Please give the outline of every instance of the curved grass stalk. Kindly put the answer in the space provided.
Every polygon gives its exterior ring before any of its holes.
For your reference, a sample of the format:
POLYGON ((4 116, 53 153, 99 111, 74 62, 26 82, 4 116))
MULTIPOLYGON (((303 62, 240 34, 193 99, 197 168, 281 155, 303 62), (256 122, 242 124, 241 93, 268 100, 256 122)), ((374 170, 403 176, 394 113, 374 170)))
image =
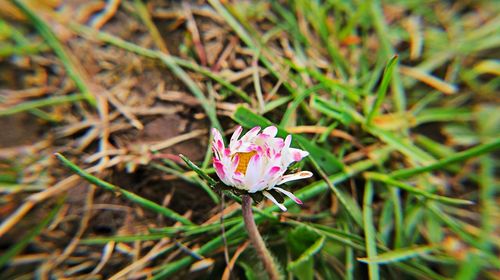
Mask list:
POLYGON ((257 228, 254 218, 252 210, 252 198, 248 195, 242 195, 242 212, 244 221, 250 240, 263 264, 271 280, 277 280, 281 278, 278 267, 273 258, 271 254, 267 248, 257 228))

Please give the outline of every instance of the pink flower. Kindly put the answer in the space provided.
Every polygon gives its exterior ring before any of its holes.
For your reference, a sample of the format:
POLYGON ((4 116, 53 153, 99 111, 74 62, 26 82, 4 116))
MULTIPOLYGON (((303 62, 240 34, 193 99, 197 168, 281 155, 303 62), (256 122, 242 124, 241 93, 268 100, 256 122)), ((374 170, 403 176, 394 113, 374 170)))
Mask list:
POLYGON ((243 129, 240 125, 235 131, 232 136, 228 147, 225 146, 220 133, 217 129, 213 129, 213 150, 214 154, 213 165, 218 176, 224 184, 252 193, 262 191, 263 195, 270 199, 273 203, 277 205, 284 211, 286 211, 286 207, 278 202, 268 191, 273 190, 280 192, 287 196, 299 204, 303 204, 300 200, 290 192, 277 186, 290 181, 312 177, 312 173, 308 171, 303 171, 293 174, 284 175, 289 165, 300 160, 308 155, 308 152, 290 147, 291 139, 291 134, 284 139, 276 137, 277 132, 277 128, 273 126, 267 127, 260 133, 261 127, 255 127, 253 128, 240 138, 243 129))

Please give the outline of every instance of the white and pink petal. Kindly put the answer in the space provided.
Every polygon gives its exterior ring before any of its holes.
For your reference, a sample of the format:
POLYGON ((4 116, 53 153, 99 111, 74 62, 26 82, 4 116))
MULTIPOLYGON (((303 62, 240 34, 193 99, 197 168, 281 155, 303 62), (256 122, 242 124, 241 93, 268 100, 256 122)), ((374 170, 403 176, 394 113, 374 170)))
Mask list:
POLYGON ((244 142, 253 142, 254 139, 258 134, 261 128, 258 125, 247 132, 241 139, 244 142))
POLYGON ((213 160, 213 165, 218 176, 222 179, 226 177, 225 171, 224 170, 224 166, 220 160, 216 159, 213 160))
POLYGON ((294 194, 288 191, 278 187, 274 187, 273 189, 282 193, 289 197, 291 199, 298 204, 303 204, 301 200, 297 198, 294 194))
POLYGON ((262 163, 261 165, 262 160, 262 156, 258 154, 256 154, 251 157, 247 166, 244 182, 248 187, 249 188, 255 185, 261 178, 261 173, 262 163))
POLYGON ((297 162, 301 160, 305 157, 309 155, 310 154, 306 151, 305 151, 298 149, 294 148, 290 148, 289 151, 290 154, 294 162, 297 162))
POLYGON ((263 135, 267 135, 268 137, 273 138, 275 137, 278 131, 276 127, 274 126, 270 126, 266 128, 262 131, 262 132, 263 135))
POLYGON ((269 199, 283 211, 287 211, 287 208, 282 204, 277 201, 269 192, 265 191, 262 191, 263 195, 269 199))
POLYGON ((295 201, 296 203, 301 204, 300 200, 290 192, 282 188, 276 186, 295 180, 303 179, 311 177, 312 173, 308 171, 304 171, 293 174, 284 175, 288 167, 292 162, 296 162, 301 160, 309 154, 309 152, 290 147, 292 139, 291 134, 284 139, 276 137, 278 130, 276 127, 272 126, 266 128, 261 131, 261 127, 255 127, 250 130, 240 138, 243 130, 241 126, 238 126, 232 135, 227 149, 225 148, 222 136, 219 131, 213 129, 214 138, 212 147, 214 154, 213 164, 217 174, 221 180, 227 185, 253 193, 260 191, 275 204, 279 206, 283 211, 286 211, 286 207, 278 202, 268 191, 273 189, 285 195, 295 201), (249 153, 250 151, 255 153, 250 159, 244 173, 237 171, 241 157, 241 153, 249 153))
POLYGON ((242 127, 240 126, 239 125, 233 133, 230 140, 230 143, 236 142, 241 134, 242 132, 242 127))
POLYGON ((295 173, 282 176, 280 181, 276 184, 279 185, 283 184, 290 181, 291 181, 309 178, 310 177, 312 177, 312 172, 308 171, 302 171, 295 173))

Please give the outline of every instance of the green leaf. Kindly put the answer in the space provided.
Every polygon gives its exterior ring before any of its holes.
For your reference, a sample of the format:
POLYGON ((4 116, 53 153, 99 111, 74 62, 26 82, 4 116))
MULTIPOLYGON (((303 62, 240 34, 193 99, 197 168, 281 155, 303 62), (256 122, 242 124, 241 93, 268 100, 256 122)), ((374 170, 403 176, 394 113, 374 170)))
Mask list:
POLYGON ((300 258, 297 260, 289 263, 287 267, 287 269, 293 273, 299 280, 310 280, 314 279, 314 262, 313 258, 300 258))
POLYGON ((388 87, 392 79, 392 75, 394 68, 398 61, 398 56, 396 55, 388 62, 384 71, 381 84, 378 90, 376 95, 376 99, 374 104, 366 119, 366 124, 370 125, 374 117, 378 114, 378 111, 384 100, 387 92, 388 87))
POLYGON ((348 215, 361 227, 363 227, 361 210, 357 202, 345 191, 335 186, 334 183, 329 180, 326 175, 317 162, 314 158, 310 158, 310 160, 317 172, 322 175, 323 179, 327 184, 331 190, 337 197, 342 205, 347 211, 348 215))
POLYGON ((363 251, 365 250, 364 245, 364 239, 359 236, 327 226, 322 225, 318 224, 307 224, 307 225, 318 231, 322 235, 323 235, 330 241, 334 241, 335 243, 339 243, 345 246, 359 250, 363 251))
POLYGON ((254 271, 254 268, 245 262, 239 261, 236 263, 243 269, 245 277, 248 280, 257 280, 258 278, 254 271))
POLYGON ((266 103, 264 107, 264 113, 269 112, 285 104, 286 104, 292 100, 292 97, 290 96, 285 96, 287 97, 282 97, 275 99, 277 100, 272 100, 266 103))
POLYGON ((500 114, 497 113, 500 108, 500 106, 492 104, 486 105, 480 105, 476 113, 478 120, 476 121, 479 133, 483 139, 492 139, 490 140, 496 139, 500 137, 500 114))
POLYGON ((469 280, 478 279, 477 275, 482 269, 482 268, 485 264, 484 260, 479 256, 473 255, 472 254, 468 256, 467 261, 467 265, 461 265, 458 271, 453 277, 453 279, 460 280, 469 280))
MULTIPOLYGON (((365 185, 365 189, 363 201, 363 218, 365 238, 366 253, 369 258, 373 258, 377 257, 376 232, 374 223, 373 218, 373 212, 372 205, 374 192, 373 188, 373 184, 371 180, 367 180, 365 185)), ((370 279, 377 280, 380 278, 379 272, 379 266, 373 263, 369 263, 368 267, 370 279)))
POLYGON ((119 242, 131 242, 140 241, 159 240, 166 237, 170 236, 174 236, 177 232, 173 232, 169 234, 165 233, 156 233, 144 235, 133 235, 115 236, 98 238, 94 238, 82 239, 79 244, 92 245, 101 244, 105 244, 112 241, 119 242))
POLYGON ((449 215, 438 205, 434 203, 427 203, 427 208, 431 214, 435 216, 438 220, 447 225, 451 231, 452 231, 457 235, 463 240, 471 244, 477 248, 480 248, 481 246, 480 242, 464 228, 463 224, 459 222, 459 220, 449 215))
POLYGON ((442 223, 432 215, 426 211, 426 215, 425 224, 426 229, 430 242, 435 243, 441 242, 443 239, 444 235, 442 223))
POLYGON ((393 262, 396 262, 413 257, 414 257, 429 253, 438 249, 440 247, 437 245, 427 245, 429 246, 424 246, 409 248, 405 248, 387 252, 379 254, 374 257, 364 258, 358 258, 359 261, 364 262, 370 264, 385 264, 393 262))
POLYGON ((71 103, 76 102, 82 100, 86 98, 83 94, 69 94, 71 95, 59 96, 53 96, 41 99, 30 101, 25 101, 16 105, 0 110, 0 116, 10 115, 26 111, 37 109, 41 107, 51 106, 66 103, 71 103))
POLYGON ((390 176, 395 179, 399 179, 406 178, 419 174, 439 169, 451 164, 464 161, 470 158, 474 157, 494 151, 500 149, 500 138, 495 140, 484 144, 478 145, 474 147, 464 151, 455 153, 450 156, 446 158, 441 159, 435 162, 428 165, 412 168, 398 170, 391 173, 390 176))
POLYGON ((386 185, 400 188, 417 195, 420 195, 424 197, 445 203, 459 205, 469 205, 474 204, 474 202, 467 200, 460 199, 443 196, 438 195, 427 191, 396 180, 387 175, 379 173, 371 172, 366 172, 364 177, 377 181, 384 182, 386 185))
POLYGON ((384 130, 374 126, 367 127, 367 131, 400 152, 405 155, 410 159, 415 161, 421 164, 431 164, 435 162, 435 159, 429 154, 413 144, 408 138, 404 138, 399 136, 394 133, 384 130))
POLYGON ((407 240, 412 240, 418 233, 417 229, 419 225, 423 223, 423 219, 425 218, 425 212, 421 203, 413 203, 411 206, 407 206, 407 209, 405 211, 405 217, 403 226, 404 228, 404 235, 407 240))
POLYGON ((300 256, 288 264, 287 269, 291 271, 295 276, 301 280, 308 280, 314 278, 314 255, 318 253, 324 245, 325 237, 312 230, 305 226, 300 226, 290 232, 287 238, 293 256, 299 255, 300 256))
POLYGON ((289 65, 299 72, 302 73, 306 73, 315 79, 319 82, 324 86, 326 86, 330 88, 332 92, 337 92, 347 97, 350 101, 354 102, 358 102, 362 93, 356 88, 348 85, 348 83, 344 83, 326 76, 322 73, 313 69, 309 68, 300 67, 293 63, 289 63, 289 65))
POLYGON ((188 166, 190 168, 198 174, 199 176, 207 181, 209 185, 213 187, 214 186, 218 183, 213 179, 206 173, 192 162, 185 156, 181 154, 179 156, 188 166))
POLYGON ((332 101, 327 101, 314 95, 312 99, 311 107, 321 112, 327 116, 332 118, 342 123, 343 125, 348 126, 353 122, 353 119, 349 113, 345 111, 343 106, 336 104, 332 101))
POLYGON ((429 109, 425 109, 419 112, 415 119, 418 126, 425 123, 434 122, 449 122, 468 121, 473 119, 473 114, 470 109, 466 108, 431 108, 429 109))
POLYGON ((301 91, 288 106, 281 120, 280 125, 281 126, 285 126, 288 124, 291 117, 293 113, 295 113, 298 108, 300 104, 302 104, 307 97, 314 92, 324 88, 325 87, 321 85, 317 85, 315 86, 301 91))
POLYGON ((447 136, 447 140, 456 145, 461 145, 465 146, 478 144, 480 141, 479 135, 474 131, 470 128, 464 124, 456 124, 452 123, 447 125, 442 128, 443 132, 447 136))
POLYGON ((379 233, 379 239, 383 244, 387 244, 392 237, 395 226, 394 214, 396 208, 393 202, 388 198, 384 203, 380 212, 378 221, 377 230, 379 233))

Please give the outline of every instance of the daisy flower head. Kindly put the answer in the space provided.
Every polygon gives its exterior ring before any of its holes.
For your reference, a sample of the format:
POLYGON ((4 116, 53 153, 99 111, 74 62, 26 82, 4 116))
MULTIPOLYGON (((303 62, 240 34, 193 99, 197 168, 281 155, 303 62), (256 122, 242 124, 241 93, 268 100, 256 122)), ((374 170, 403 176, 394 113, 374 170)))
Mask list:
POLYGON ((220 132, 215 127, 212 131, 214 137, 212 147, 214 154, 213 163, 216 173, 222 182, 226 185, 250 193, 250 194, 260 192, 285 212, 287 208, 271 195, 270 191, 276 191, 285 195, 293 200, 298 204, 303 204, 300 200, 290 192, 278 186, 290 181, 312 177, 312 173, 308 171, 302 171, 292 174, 285 174, 289 165, 306 157, 309 153, 306 151, 290 147, 291 139, 291 134, 284 139, 276 137, 277 131, 276 127, 270 126, 261 131, 261 127, 254 127, 241 137, 242 127, 238 126, 231 137, 229 145, 226 147, 224 143, 220 132))

